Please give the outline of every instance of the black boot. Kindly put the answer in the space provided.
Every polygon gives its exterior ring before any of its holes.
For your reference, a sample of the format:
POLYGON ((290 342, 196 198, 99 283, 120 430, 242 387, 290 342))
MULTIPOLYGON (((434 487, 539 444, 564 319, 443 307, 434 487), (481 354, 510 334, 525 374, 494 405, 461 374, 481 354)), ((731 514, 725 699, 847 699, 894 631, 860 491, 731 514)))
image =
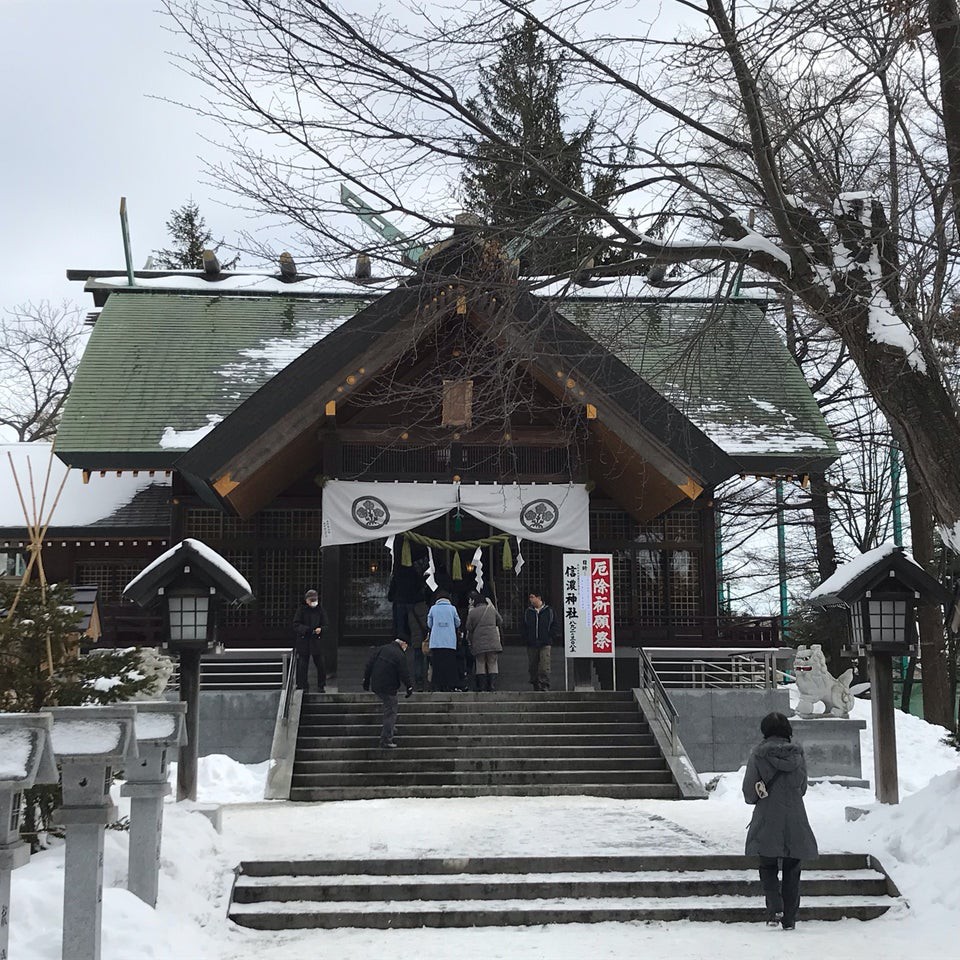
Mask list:
POLYGON ((494 692, 496 689, 496 676, 498 675, 488 673, 486 676, 486 690, 489 692, 494 692))
POLYGON ((484 685, 483 680, 484 675, 476 674, 475 677, 475 688, 476 692, 480 692, 484 689, 484 685))

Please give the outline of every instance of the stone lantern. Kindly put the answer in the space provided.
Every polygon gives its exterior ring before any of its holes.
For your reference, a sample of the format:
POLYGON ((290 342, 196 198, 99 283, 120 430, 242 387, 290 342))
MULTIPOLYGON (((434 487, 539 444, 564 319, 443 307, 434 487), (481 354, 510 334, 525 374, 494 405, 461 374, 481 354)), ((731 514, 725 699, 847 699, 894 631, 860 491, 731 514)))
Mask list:
POLYGON ((63 931, 63 960, 100 960, 104 838, 104 827, 118 817, 110 795, 114 769, 126 769, 137 756, 135 729, 136 706, 126 704, 106 706, 56 707, 50 709, 53 719, 52 741, 54 753, 61 766, 62 806, 54 815, 66 829, 63 931))
POLYGON ((881 803, 895 803, 899 801, 893 683, 893 656, 915 655, 918 649, 916 610, 920 604, 945 604, 951 599, 948 591, 905 554, 903 547, 885 544, 839 567, 835 573, 812 592, 810 599, 818 606, 847 608, 850 617, 851 649, 846 654, 858 658, 866 657, 869 671, 874 740, 874 765, 876 796, 881 803))
POLYGON ((52 718, 47 714, 0 714, 0 958, 8 957, 10 891, 12 870, 27 863, 30 855, 28 846, 20 839, 20 820, 23 791, 37 784, 57 784, 58 774, 51 746, 52 718))
POLYGON ((185 716, 187 703, 160 701, 138 701, 135 728, 139 756, 125 766, 125 783, 121 789, 121 795, 131 797, 129 858, 128 865, 128 889, 151 907, 155 907, 157 902, 164 799, 171 791, 168 779, 170 750, 186 743, 185 716))
POLYGON ((187 742, 179 751, 177 800, 196 799, 199 716, 200 665, 202 654, 216 645, 216 615, 218 598, 237 603, 249 602, 253 597, 249 584, 229 562, 201 541, 189 538, 182 541, 155 560, 124 588, 123 597, 145 607, 156 602, 162 603, 166 620, 169 651, 179 656, 180 676, 180 699, 187 704, 186 724, 187 742))

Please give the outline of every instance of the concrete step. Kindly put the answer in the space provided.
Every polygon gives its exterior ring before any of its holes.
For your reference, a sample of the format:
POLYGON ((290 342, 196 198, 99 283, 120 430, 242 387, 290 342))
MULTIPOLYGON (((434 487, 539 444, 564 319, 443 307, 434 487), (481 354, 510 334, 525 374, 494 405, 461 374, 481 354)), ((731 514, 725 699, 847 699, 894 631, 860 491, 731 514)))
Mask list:
POLYGON ((623 799, 679 799, 679 790, 675 784, 607 784, 598 773, 596 783, 567 784, 550 781, 519 786, 502 784, 478 786, 450 784, 427 786, 378 786, 358 787, 342 786, 318 788, 291 787, 290 801, 309 802, 396 798, 424 798, 500 796, 593 796, 623 799))
MULTIPOLYGON (((752 897, 717 897, 708 905, 685 899, 648 898, 551 901, 551 907, 530 907, 526 901, 437 901, 435 910, 399 910, 393 907, 373 912, 368 902, 327 904, 270 904, 270 911, 260 904, 234 904, 228 916, 237 924, 259 930, 334 929, 346 927, 373 929, 494 926, 541 926, 547 924, 651 921, 761 922, 766 912, 752 897)), ((829 921, 846 919, 871 920, 882 916, 890 907, 885 898, 838 897, 813 905, 801 904, 798 919, 829 921)))
MULTIPOLYGON (((404 710, 418 713, 448 716, 454 714, 494 714, 502 712, 530 714, 541 712, 550 713, 561 713, 567 716, 580 714, 638 712, 635 704, 620 700, 608 703, 581 700, 568 702, 560 700, 540 701, 526 701, 482 698, 441 701, 424 700, 422 696, 415 694, 409 698, 404 698, 401 691, 401 702, 404 710)), ((302 716, 323 717, 362 713, 381 713, 381 701, 371 694, 366 701, 341 703, 330 702, 318 703, 304 703, 301 710, 302 716)))
MULTIPOLYGON (((590 750, 608 748, 626 749, 656 747, 656 742, 652 734, 569 735, 565 734, 538 735, 530 733, 525 727, 522 734, 489 733, 482 736, 474 727, 469 735, 456 736, 448 729, 439 735, 429 734, 406 735, 402 731, 397 741, 405 748, 439 748, 469 750, 479 748, 542 748, 562 747, 590 750)), ((379 737, 380 726, 366 730, 362 735, 355 734, 338 736, 302 736, 297 743, 297 756, 303 750, 356 748, 365 749, 374 746, 379 737)))
MULTIPOLYGON (((425 692, 415 694, 415 699, 439 703, 446 702, 463 702, 479 698, 486 701, 517 701, 538 703, 555 702, 571 703, 582 702, 604 703, 617 702, 634 703, 632 691, 558 691, 496 691, 491 693, 474 691, 456 692, 425 692)), ((376 699, 372 694, 366 692, 329 694, 309 693, 304 696, 303 701, 304 707, 315 704, 352 703, 365 703, 376 699)))
POLYGON ((474 773, 478 772, 503 773, 522 771, 552 774, 574 769, 581 771, 627 770, 664 771, 668 768, 662 757, 561 758, 529 757, 524 758, 489 756, 464 757, 447 755, 426 759, 410 759, 408 751, 399 749, 384 758, 384 751, 378 747, 363 759, 352 758, 339 760, 298 758, 294 767, 294 776, 306 776, 314 774, 399 773, 474 773))
MULTIPOLYGON (((401 706, 399 716, 400 722, 405 725, 447 727, 451 725, 483 725, 500 724, 520 727, 530 724, 539 725, 554 724, 565 728, 572 725, 601 724, 626 724, 633 728, 649 729, 649 725, 638 717, 637 711, 574 713, 531 711, 526 713, 499 711, 464 713, 423 712, 415 709, 408 710, 401 706)), ((382 710, 363 713, 351 713, 336 715, 305 715, 301 713, 300 729, 324 729, 328 727, 379 724, 381 720, 382 710)))
MULTIPOLYGON (((562 731, 563 736, 586 735, 601 737, 618 735, 645 736, 650 737, 647 726, 638 722, 588 723, 542 723, 532 720, 512 723, 491 723, 484 720, 473 723, 450 722, 445 724, 416 724, 416 735, 427 736, 458 736, 479 737, 501 735, 505 730, 522 730, 526 736, 536 737, 556 735, 562 731)), ((301 723, 298 740, 322 737, 358 737, 379 735, 381 724, 371 720, 367 722, 358 721, 348 724, 336 723, 317 725, 301 723)), ((401 712, 400 726, 406 733, 407 723, 401 712)))
MULTIPOLYGON (((523 786, 536 786, 544 781, 545 775, 539 771, 452 772, 448 771, 434 772, 321 773, 300 772, 295 768, 292 780, 292 789, 323 789, 329 787, 356 787, 397 786, 402 788, 424 786, 476 786, 480 787, 523 786)), ((641 771, 625 769, 599 771, 581 771, 568 769, 549 774, 549 780, 568 785, 596 783, 600 779, 609 784, 673 784, 669 771, 641 771)))
MULTIPOLYGON (((299 876, 305 877, 380 876, 391 878, 402 876, 534 874, 634 872, 661 872, 699 874, 705 871, 757 870, 759 860, 741 854, 710 853, 706 854, 652 855, 507 856, 501 857, 389 858, 354 859, 268 860, 244 861, 238 867, 239 875, 254 877, 299 876)), ((850 872, 881 869, 872 856, 859 853, 825 853, 808 865, 807 869, 850 872)))
MULTIPOLYGON (((230 919, 241 925, 267 930, 351 927, 375 928, 534 925, 549 923, 654 920, 761 921, 766 917, 754 859, 734 855, 677 856, 448 858, 423 860, 277 861, 243 862, 239 867, 229 910, 230 919)), ((874 919, 899 903, 899 892, 873 858, 854 854, 825 855, 807 866, 802 878, 800 920, 874 919)))
MULTIPOLYGON (((486 740, 474 747, 423 747, 410 745, 413 740, 429 739, 428 738, 398 738, 398 743, 402 743, 404 760, 420 763, 436 760, 471 763, 486 757, 500 760, 578 762, 593 760, 618 763, 623 759, 650 760, 664 762, 659 748, 654 745, 607 745, 603 743, 590 746, 547 746, 538 741, 528 746, 498 746, 482 749, 490 743, 486 740)), ((350 747, 328 748, 302 748, 297 751, 297 764, 321 761, 330 762, 382 760, 383 753, 376 744, 365 748, 355 745, 350 747)))
POLYGON ((399 748, 388 752, 379 748, 381 701, 369 694, 307 694, 301 705, 290 799, 304 801, 403 796, 559 795, 579 794, 630 797, 676 797, 680 795, 649 726, 631 693, 520 693, 513 692, 425 694, 404 701, 400 709, 399 748))
MULTIPOLYGON (((637 874, 588 875, 559 879, 554 875, 532 875, 518 881, 505 876, 461 881, 447 879, 431 882, 405 876, 399 880, 367 882, 351 878, 351 882, 320 883, 314 878, 292 877, 264 878, 238 878, 234 891, 234 903, 317 901, 383 901, 496 900, 647 897, 667 898, 677 896, 678 882, 672 877, 657 878, 657 873, 639 880, 637 874)), ((801 897, 865 896, 883 897, 887 895, 885 879, 872 871, 863 871, 864 877, 805 874, 801 883, 801 897)), ((683 895, 694 897, 734 896, 762 897, 762 887, 755 871, 740 871, 736 875, 685 880, 682 885, 683 895)))

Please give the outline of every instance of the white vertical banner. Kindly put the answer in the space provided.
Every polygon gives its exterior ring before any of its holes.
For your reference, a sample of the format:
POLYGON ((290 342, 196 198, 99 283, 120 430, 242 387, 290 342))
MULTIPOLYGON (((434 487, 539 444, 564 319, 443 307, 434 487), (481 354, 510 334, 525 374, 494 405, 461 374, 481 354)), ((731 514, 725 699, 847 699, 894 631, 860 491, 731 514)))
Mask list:
POLYGON ((614 657, 615 644, 612 554, 563 554, 563 601, 564 645, 566 658, 593 657, 614 657))

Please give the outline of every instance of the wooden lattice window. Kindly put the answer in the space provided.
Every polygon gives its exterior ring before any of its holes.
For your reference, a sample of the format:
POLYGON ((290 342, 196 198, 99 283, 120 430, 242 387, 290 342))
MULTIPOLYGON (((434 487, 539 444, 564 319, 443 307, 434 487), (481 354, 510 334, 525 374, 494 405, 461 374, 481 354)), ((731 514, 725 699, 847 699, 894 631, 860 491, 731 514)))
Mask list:
POLYGON ((98 602, 102 605, 122 603, 122 593, 125 586, 145 568, 150 561, 146 558, 139 559, 107 560, 82 560, 75 563, 74 582, 81 585, 94 585, 98 587, 98 602))
POLYGON ((386 599, 390 581, 389 556, 382 541, 371 541, 344 546, 343 584, 346 592, 342 600, 345 631, 377 635, 392 630, 392 604, 386 599))
POLYGON ((442 426, 469 426, 472 420, 473 380, 443 380, 442 426))
POLYGON ((684 550, 669 551, 670 601, 671 611, 676 625, 685 624, 690 625, 698 623, 702 611, 699 555, 693 552, 684 550))
MULTIPOLYGON (((528 605, 529 594, 533 590, 541 592, 549 587, 549 570, 546 560, 546 548, 544 544, 532 541, 523 541, 521 547, 524 563, 519 576, 514 569, 503 571, 500 548, 495 549, 495 570, 494 574, 498 607, 508 631, 515 634, 520 631, 524 611, 528 605)), ((550 601, 556 615, 561 617, 563 608, 562 597, 550 597, 550 601)), ((511 540, 511 546, 516 563, 516 542, 511 540)))

